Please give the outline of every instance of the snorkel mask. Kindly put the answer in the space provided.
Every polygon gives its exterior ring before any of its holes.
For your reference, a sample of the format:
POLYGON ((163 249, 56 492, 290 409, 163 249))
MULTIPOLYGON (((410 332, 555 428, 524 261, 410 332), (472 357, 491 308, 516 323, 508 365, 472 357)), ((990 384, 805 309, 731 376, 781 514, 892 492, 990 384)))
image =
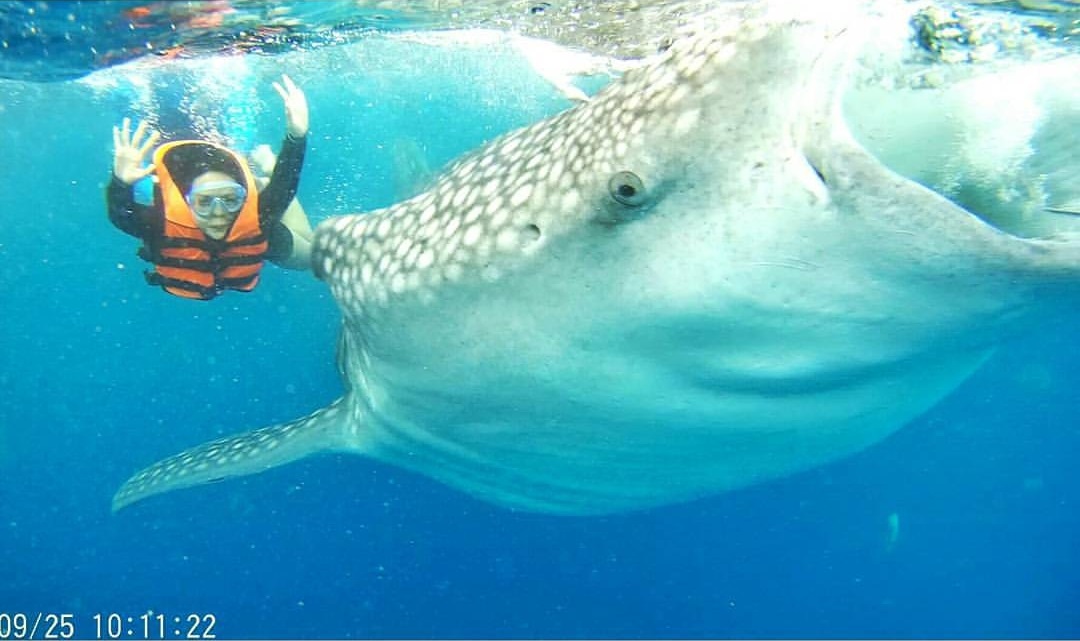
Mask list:
POLYGON ((216 206, 220 205, 225 212, 232 214, 239 212, 243 205, 247 194, 246 189, 241 185, 233 181, 211 181, 192 188, 187 195, 185 199, 197 217, 206 218, 211 216, 216 206))

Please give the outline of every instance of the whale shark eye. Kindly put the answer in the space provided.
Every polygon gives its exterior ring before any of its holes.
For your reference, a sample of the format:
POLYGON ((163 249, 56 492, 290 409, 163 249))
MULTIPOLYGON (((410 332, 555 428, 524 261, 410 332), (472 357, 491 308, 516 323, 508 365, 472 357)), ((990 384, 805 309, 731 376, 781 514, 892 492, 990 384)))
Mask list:
POLYGON ((645 203, 647 194, 644 185, 641 180, 636 174, 626 171, 621 171, 614 174, 609 180, 608 187, 612 198, 621 204, 631 207, 636 207, 645 203))

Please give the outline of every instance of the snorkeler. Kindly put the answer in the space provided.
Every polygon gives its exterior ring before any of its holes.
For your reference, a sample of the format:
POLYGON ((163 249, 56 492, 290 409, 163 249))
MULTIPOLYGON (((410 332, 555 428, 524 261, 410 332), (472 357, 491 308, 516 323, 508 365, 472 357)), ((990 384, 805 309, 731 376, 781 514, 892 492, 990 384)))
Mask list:
POLYGON ((180 297, 208 300, 228 289, 250 292, 257 284, 264 259, 292 269, 308 268, 312 231, 303 210, 294 202, 305 152, 309 122, 308 107, 304 93, 285 75, 273 85, 284 101, 287 133, 274 164, 261 159, 259 164, 273 170, 261 191, 248 161, 233 150, 204 140, 183 140, 166 143, 154 150, 152 163, 144 166, 147 156, 161 137, 143 121, 132 133, 128 117, 113 132, 115 150, 113 176, 106 193, 109 219, 117 228, 144 241, 138 255, 155 266, 145 274, 148 282, 180 297), (136 202, 134 184, 154 173, 153 205, 136 202))

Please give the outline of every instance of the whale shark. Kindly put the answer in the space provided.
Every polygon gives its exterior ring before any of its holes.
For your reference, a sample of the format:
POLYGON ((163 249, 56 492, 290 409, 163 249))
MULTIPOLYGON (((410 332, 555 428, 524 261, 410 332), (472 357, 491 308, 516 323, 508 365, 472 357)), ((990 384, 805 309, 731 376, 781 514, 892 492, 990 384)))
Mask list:
MULTIPOLYGON (((556 116, 502 135, 450 164, 422 193, 375 211, 327 218, 316 227, 311 269, 332 293, 343 317, 336 352, 344 392, 335 402, 303 418, 212 441, 153 464, 132 476, 112 498, 114 511, 157 494, 262 471, 318 453, 347 452, 425 475, 482 500, 517 510, 566 515, 611 514, 684 502, 797 473, 854 454, 881 440, 932 407, 978 369, 1004 341, 1036 328, 1079 288, 1080 244, 1076 217, 1054 214, 1049 193, 1024 191, 1023 206, 1062 223, 1031 226, 1009 212, 1020 205, 966 174, 972 189, 945 189, 908 154, 893 153, 904 174, 882 159, 905 145, 931 150, 928 162, 941 160, 944 147, 990 134, 944 118, 956 136, 936 135, 933 127, 886 136, 884 120, 860 129, 850 121, 862 94, 867 46, 896 30, 872 28, 886 14, 867 12, 867 3, 740 2, 720 20, 677 35, 598 93, 556 116)), ((901 101, 919 90, 882 83, 874 90, 901 101)), ((1050 112, 1034 119, 1022 144, 1053 125, 1050 112)))

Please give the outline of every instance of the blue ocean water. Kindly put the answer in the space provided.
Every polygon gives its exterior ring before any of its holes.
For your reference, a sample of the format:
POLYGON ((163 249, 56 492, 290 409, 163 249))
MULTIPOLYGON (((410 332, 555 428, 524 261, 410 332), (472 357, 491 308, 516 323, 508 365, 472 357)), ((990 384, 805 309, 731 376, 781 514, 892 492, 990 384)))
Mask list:
POLYGON ((270 82, 286 72, 308 93, 313 127, 299 196, 314 220, 391 204, 415 175, 402 158, 436 167, 489 138, 570 105, 508 52, 371 38, 355 44, 273 56, 212 58, 115 68, 77 80, 46 83, 0 80, 4 143, 0 158, 0 289, 4 297, 0 337, 0 634, 5 614, 71 613, 80 639, 98 636, 94 614, 118 613, 141 638, 141 614, 213 614, 218 638, 282 637, 1080 637, 1080 484, 1075 471, 1080 448, 1077 394, 1080 347, 1069 318, 1049 320, 1039 335, 1008 346, 954 395, 885 442, 842 462, 780 481, 687 504, 614 517, 570 518, 516 513, 488 505, 408 472, 345 455, 317 457, 255 476, 158 497, 111 515, 108 501, 121 482, 143 465, 202 441, 300 416, 336 398, 341 390, 333 361, 338 312, 326 289, 309 274, 268 268, 258 290, 202 304, 170 297, 144 284, 134 241, 109 226, 102 196, 111 166, 111 128, 122 117, 155 117, 165 129, 189 127, 239 144, 278 143, 284 123, 270 82))

